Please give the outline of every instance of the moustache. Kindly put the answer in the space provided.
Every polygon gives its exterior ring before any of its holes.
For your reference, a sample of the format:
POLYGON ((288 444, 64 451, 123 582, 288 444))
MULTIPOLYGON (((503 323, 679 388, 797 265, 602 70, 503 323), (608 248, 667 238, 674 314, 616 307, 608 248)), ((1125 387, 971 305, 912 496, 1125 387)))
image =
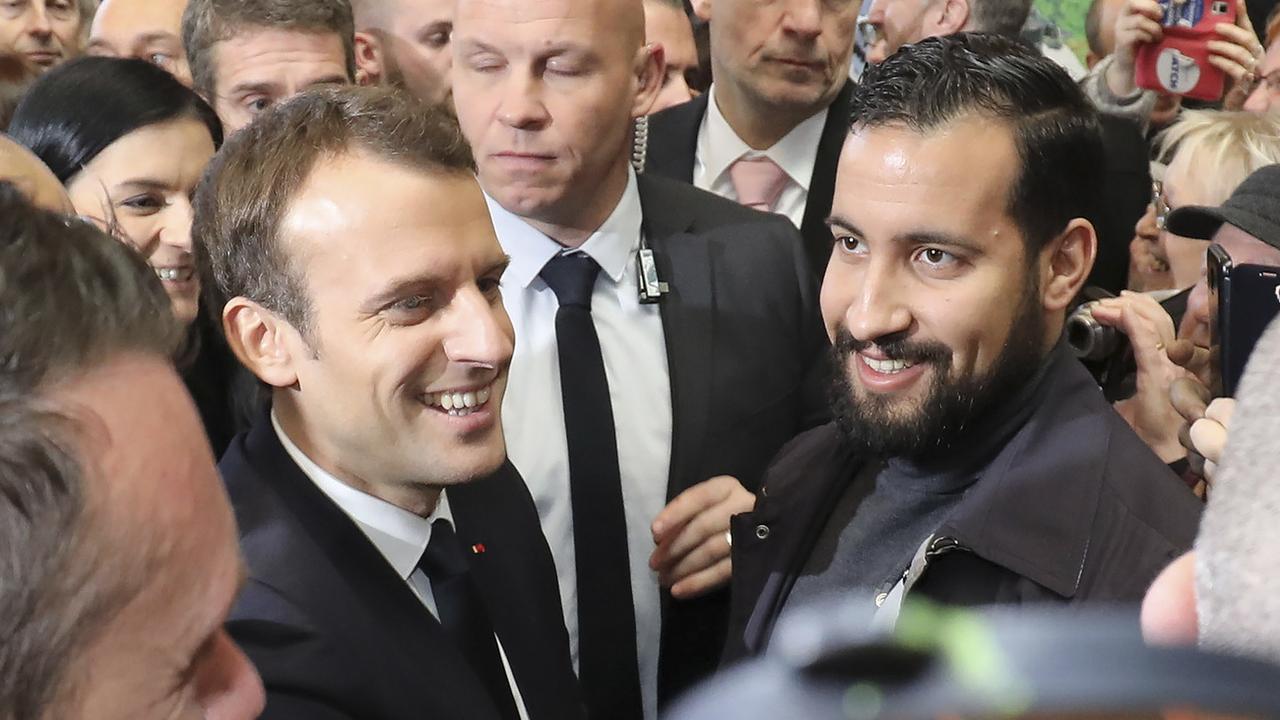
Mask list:
POLYGON ((878 339, 873 341, 855 339, 846 328, 841 327, 838 331, 833 347, 839 358, 846 359, 853 354, 875 346, 890 360, 902 360, 913 365, 926 364, 949 364, 952 354, 949 347, 937 341, 911 341, 903 338, 878 339))

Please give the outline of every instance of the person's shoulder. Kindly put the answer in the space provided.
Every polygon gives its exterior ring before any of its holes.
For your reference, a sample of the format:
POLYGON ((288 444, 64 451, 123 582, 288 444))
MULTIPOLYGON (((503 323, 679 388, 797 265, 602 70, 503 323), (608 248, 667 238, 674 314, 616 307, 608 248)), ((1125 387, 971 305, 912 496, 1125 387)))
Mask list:
POLYGON ((681 135, 696 134, 707 108, 708 97, 704 94, 688 101, 667 108, 648 116, 651 142, 655 140, 661 142, 668 140, 679 141, 681 135))

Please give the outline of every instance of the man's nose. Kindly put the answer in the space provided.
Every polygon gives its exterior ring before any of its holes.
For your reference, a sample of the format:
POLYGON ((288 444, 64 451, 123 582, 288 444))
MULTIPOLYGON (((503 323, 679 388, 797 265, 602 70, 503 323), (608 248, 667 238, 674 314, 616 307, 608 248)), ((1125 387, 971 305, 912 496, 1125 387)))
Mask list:
POLYGON ((909 330, 912 324, 912 313, 906 302, 901 289, 901 283, 889 272, 873 263, 862 277, 861 285, 853 297, 845 317, 847 329, 854 338, 861 341, 872 341, 909 330))
POLYGON ((446 356, 453 362, 500 368, 509 362, 514 349, 510 321, 501 302, 494 303, 476 288, 460 290, 450 311, 452 325, 444 345, 446 356))
POLYGON ((535 77, 512 73, 511 79, 503 89, 501 103, 497 116, 503 124, 514 129, 527 130, 536 130, 546 125, 550 118, 542 98, 541 81, 535 77))

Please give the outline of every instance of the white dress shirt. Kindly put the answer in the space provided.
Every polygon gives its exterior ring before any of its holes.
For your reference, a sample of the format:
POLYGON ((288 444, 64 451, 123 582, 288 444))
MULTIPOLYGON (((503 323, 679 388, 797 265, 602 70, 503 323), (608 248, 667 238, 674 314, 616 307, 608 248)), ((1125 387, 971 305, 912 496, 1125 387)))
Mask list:
MULTIPOLYGON (((634 172, 619 203, 609 217, 579 248, 602 267, 593 290, 591 312, 600 342, 615 423, 637 633, 638 666, 645 718, 656 719, 658 658, 661 622, 658 578, 647 564, 654 547, 650 524, 665 505, 671 452, 672 406, 664 334, 658 306, 638 303, 637 256, 643 216, 634 172)), ((558 300, 538 273, 563 247, 489 198, 489 207, 499 242, 512 261, 500 284, 504 303, 514 325, 517 340, 502 410, 502 421, 510 459, 524 478, 532 494, 556 565, 574 665, 578 667, 578 632, 576 572, 567 444, 555 327, 558 300)))
POLYGON ((768 157, 786 172, 789 179, 775 204, 774 211, 787 216, 798 229, 802 224, 819 143, 829 110, 823 109, 794 128, 771 147, 762 151, 753 150, 732 128, 719 110, 714 84, 709 91, 707 109, 698 131, 693 179, 694 186, 732 200, 739 201, 728 171, 733 163, 743 157, 768 157))
MULTIPOLYGON (((433 522, 444 518, 452 527, 454 523, 445 492, 441 492, 436 508, 428 518, 422 517, 347 485, 318 466, 297 447, 280 426, 273 411, 271 418, 274 429, 287 454, 309 479, 357 525, 394 569, 407 583, 428 611, 438 619, 439 614, 428 577, 417 565, 430 540, 433 522)), ((528 714, 500 639, 495 634, 501 659, 521 720, 528 720, 528 714)))

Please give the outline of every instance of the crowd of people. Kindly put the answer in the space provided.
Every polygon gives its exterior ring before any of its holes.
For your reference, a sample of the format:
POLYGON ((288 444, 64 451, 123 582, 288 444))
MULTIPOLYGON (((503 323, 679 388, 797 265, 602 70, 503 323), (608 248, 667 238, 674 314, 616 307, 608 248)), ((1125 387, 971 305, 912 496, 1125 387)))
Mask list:
POLYGON ((1186 711, 1268 717, 1280 712, 1280 641, 1269 545, 1280 500, 1271 481, 1280 327, 1260 334, 1280 303, 1280 21, 1239 0, 1233 20, 1214 27, 1202 72, 1222 74, 1224 95, 1207 103, 1139 86, 1138 56, 1167 30, 1157 0, 1094 0, 1088 12, 1089 70, 1078 79, 1024 38, 1028 0, 0 0, 0 545, 0 720, 199 718, 317 720, 656 720, 661 717, 885 717, 1186 711), (1223 385, 1226 346, 1250 362, 1238 387, 1223 385), (1043 647, 1060 645, 1077 673, 1048 671, 1043 647))

